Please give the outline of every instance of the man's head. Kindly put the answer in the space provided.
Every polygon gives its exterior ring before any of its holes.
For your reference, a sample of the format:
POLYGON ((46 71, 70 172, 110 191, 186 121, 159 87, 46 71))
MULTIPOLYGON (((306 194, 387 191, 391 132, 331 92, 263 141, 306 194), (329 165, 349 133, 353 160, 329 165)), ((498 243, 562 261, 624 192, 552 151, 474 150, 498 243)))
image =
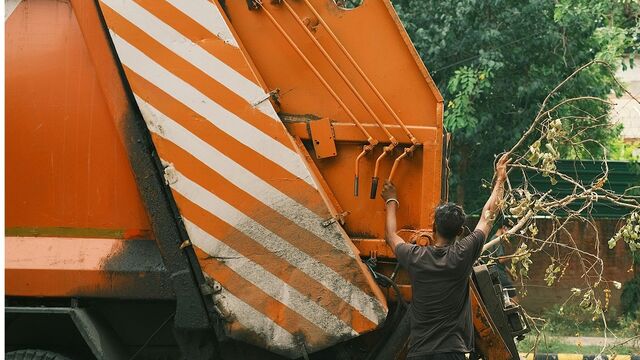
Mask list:
POLYGON ((435 223, 434 223, 436 234, 451 243, 456 237, 462 233, 463 226, 465 222, 466 215, 461 206, 453 203, 445 203, 435 208, 435 223))

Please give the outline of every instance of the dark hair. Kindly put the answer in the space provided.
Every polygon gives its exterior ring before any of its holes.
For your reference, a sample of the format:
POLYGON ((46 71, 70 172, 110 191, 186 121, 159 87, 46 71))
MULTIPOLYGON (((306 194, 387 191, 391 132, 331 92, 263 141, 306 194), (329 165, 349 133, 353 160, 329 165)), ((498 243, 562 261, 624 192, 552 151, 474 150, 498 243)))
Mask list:
POLYGON ((448 240, 453 240, 456 236, 460 234, 462 227, 465 222, 466 215, 462 207, 453 203, 445 203, 435 208, 435 229, 438 234, 448 240))

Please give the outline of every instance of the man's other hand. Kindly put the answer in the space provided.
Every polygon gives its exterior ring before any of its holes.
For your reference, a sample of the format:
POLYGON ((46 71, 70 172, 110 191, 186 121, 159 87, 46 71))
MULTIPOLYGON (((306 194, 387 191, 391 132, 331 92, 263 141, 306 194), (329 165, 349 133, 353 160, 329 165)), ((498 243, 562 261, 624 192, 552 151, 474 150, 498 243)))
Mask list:
POLYGON ((508 153, 503 154, 496 164, 496 168, 495 172, 496 180, 502 182, 506 180, 507 176, 507 167, 511 160, 508 153))
POLYGON ((382 198, 386 201, 390 199, 396 199, 397 201, 397 193, 395 185, 391 182, 387 180, 384 184, 381 194, 382 198))

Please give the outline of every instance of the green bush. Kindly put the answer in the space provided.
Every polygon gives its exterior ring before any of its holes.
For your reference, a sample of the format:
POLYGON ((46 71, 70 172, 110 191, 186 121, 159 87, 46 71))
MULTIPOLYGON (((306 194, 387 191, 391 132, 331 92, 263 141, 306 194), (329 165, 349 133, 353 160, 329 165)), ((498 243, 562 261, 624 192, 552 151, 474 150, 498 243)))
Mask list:
MULTIPOLYGON (((604 324, 600 318, 594 320, 592 313, 585 311, 576 304, 566 304, 564 307, 556 306, 546 311, 541 317, 547 320, 543 330, 550 335, 555 336, 594 336, 598 337, 603 336, 604 324)), ((630 315, 620 315, 618 311, 612 307, 605 313, 608 329, 618 336, 625 337, 631 337, 640 334, 640 309, 637 313, 630 315)))
POLYGON ((625 283, 622 289, 621 300, 622 312, 628 317, 630 317, 636 320, 640 320, 640 276, 636 274, 636 276, 631 280, 625 283))

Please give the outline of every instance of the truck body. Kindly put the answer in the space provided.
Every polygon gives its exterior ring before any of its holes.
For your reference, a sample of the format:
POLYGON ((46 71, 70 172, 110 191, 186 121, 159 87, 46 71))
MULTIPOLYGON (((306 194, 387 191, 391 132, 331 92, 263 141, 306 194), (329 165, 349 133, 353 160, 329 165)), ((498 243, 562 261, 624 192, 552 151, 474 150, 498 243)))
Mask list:
MULTIPOLYGON (((407 240, 413 230, 426 229, 418 242, 429 243, 434 208, 445 196, 443 100, 388 1, 279 0, 273 1, 209 0, 74 0, 66 1, 26 0, 16 2, 6 18, 6 253, 7 345, 9 350, 71 342, 58 327, 68 318, 79 333, 78 345, 97 358, 157 358, 178 356, 178 348, 186 358, 395 358, 402 358, 407 336, 405 313, 412 294, 407 274, 400 270, 384 240, 384 202, 378 194, 384 180, 391 179, 400 186, 399 224, 407 240), (38 340, 34 326, 61 335, 38 340), (209 351, 194 343, 210 343, 209 351)), ((510 358, 509 349, 477 290, 472 289, 475 325, 480 348, 493 359, 510 358)))

